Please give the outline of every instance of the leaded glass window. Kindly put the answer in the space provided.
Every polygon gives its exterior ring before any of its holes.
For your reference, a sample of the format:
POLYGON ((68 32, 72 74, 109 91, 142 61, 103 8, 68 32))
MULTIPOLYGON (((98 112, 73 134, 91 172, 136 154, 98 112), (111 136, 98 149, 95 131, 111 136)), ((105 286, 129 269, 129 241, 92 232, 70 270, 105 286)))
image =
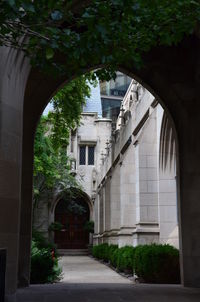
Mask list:
POLYGON ((88 165, 94 165, 94 146, 88 146, 88 165))
POLYGON ((80 150, 79 161, 80 165, 85 165, 86 163, 86 146, 84 145, 85 146, 80 146, 80 150))

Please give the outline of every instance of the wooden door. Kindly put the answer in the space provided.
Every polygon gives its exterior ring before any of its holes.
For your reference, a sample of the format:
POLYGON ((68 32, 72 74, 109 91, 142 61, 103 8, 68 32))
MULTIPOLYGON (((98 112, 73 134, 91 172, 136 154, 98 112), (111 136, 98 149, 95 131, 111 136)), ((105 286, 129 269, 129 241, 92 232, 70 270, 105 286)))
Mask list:
POLYGON ((88 219, 88 213, 85 213, 81 215, 77 215, 72 213, 66 212, 62 212, 64 213, 57 212, 59 213, 55 213, 55 221, 62 223, 63 227, 64 228, 60 231, 56 231, 55 234, 55 244, 56 242, 58 248, 63 249, 82 249, 87 248, 87 246, 89 242, 89 233, 84 228, 85 224, 88 219))

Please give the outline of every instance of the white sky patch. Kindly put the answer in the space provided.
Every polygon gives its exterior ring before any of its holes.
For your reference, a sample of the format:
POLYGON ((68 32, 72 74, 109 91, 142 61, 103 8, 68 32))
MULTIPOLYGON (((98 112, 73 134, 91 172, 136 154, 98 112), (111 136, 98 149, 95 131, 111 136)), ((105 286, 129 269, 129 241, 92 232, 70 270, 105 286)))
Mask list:
POLYGON ((48 115, 49 111, 53 111, 53 105, 49 103, 48 104, 43 112, 42 116, 43 115, 45 116, 48 115))

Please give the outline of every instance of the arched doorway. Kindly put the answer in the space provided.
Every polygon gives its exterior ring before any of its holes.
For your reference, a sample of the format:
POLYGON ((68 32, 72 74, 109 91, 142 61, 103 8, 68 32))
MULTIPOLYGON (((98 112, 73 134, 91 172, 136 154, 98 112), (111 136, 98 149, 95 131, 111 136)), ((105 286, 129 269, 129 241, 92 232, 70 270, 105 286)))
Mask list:
POLYGON ((58 222, 63 227, 59 231, 55 231, 54 239, 55 243, 59 249, 82 249, 86 248, 89 243, 89 233, 86 228, 86 224, 89 219, 90 215, 90 211, 87 203, 83 198, 79 196, 75 198, 66 197, 61 199, 57 204, 55 210, 54 216, 55 222, 58 222))
MULTIPOLYGON (((8 294, 16 291, 17 277, 17 270, 21 286, 29 285, 31 224, 32 196, 33 152, 34 133, 40 115, 48 101, 64 82, 76 76, 74 73, 62 78, 47 77, 35 69, 29 69, 29 65, 20 63, 22 59, 20 55, 18 64, 13 65, 13 60, 8 60, 5 48, 2 63, 2 80, 1 85, 3 98, 1 115, 2 119, 2 128, 7 130, 1 132, 1 140, 8 142, 8 132, 11 147, 14 144, 15 148, 9 148, 9 153, 6 146, 2 151, 2 191, 1 195, 3 207, 1 211, 2 231, 3 237, 2 246, 8 246, 8 262, 7 277, 9 281, 6 290, 8 294), (11 206, 16 210, 12 212, 12 223, 5 221, 5 217, 10 211, 11 206), (8 122, 8 116, 12 116, 12 123, 8 122), (4 76, 6 72, 12 76, 4 76), (16 85, 16 77, 19 85, 16 85), (6 233, 8 229, 10 233, 6 233)), ((182 283, 186 286, 200 286, 199 271, 200 248, 198 244, 198 237, 200 225, 199 213, 200 209, 198 201, 200 196, 199 187, 200 170, 199 141, 197 137, 197 130, 199 126, 199 63, 199 39, 194 35, 182 41, 179 45, 170 47, 157 47, 144 56, 144 67, 137 71, 130 59, 118 69, 136 79, 152 92, 171 116, 177 132, 180 178, 178 182, 180 189, 179 193, 181 202, 178 203, 180 219, 182 283)), ((89 64, 87 70, 92 68, 89 64)))

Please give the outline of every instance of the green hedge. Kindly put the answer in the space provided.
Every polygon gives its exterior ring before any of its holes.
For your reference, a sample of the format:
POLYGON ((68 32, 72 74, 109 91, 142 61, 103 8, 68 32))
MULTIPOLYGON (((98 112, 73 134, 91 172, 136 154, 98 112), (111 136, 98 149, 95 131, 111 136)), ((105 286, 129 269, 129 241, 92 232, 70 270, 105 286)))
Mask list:
POLYGON ((110 261, 111 265, 115 267, 116 268, 117 268, 118 258, 118 250, 120 249, 116 248, 113 252, 114 253, 110 254, 110 261))
POLYGON ((123 272, 135 273, 138 277, 143 279, 145 282, 156 283, 180 283, 179 253, 177 249, 169 245, 154 244, 137 246, 138 247, 127 246, 119 248, 115 245, 102 244, 93 247, 92 253, 95 258, 101 259, 107 262, 110 262, 112 266, 123 272))
POLYGON ((33 232, 32 242, 31 249, 31 284, 36 283, 34 284, 43 283, 50 283, 56 281, 60 279, 61 269, 58 265, 58 256, 55 247, 50 243, 38 232, 33 232))
POLYGON ((135 248, 131 246, 126 246, 118 249, 117 262, 117 268, 121 271, 129 272, 133 272, 134 265, 133 264, 135 248))
POLYGON ((105 261, 107 262, 111 260, 110 259, 113 253, 118 247, 117 245, 109 245, 106 243, 96 246, 93 246, 92 253, 94 257, 105 261))
POLYGON ((179 254, 178 250, 172 246, 168 245, 160 245, 153 244, 151 245, 147 245, 139 246, 135 248, 134 260, 134 264, 135 274, 139 277, 143 278, 146 282, 155 283, 180 283, 180 273, 179 254))

